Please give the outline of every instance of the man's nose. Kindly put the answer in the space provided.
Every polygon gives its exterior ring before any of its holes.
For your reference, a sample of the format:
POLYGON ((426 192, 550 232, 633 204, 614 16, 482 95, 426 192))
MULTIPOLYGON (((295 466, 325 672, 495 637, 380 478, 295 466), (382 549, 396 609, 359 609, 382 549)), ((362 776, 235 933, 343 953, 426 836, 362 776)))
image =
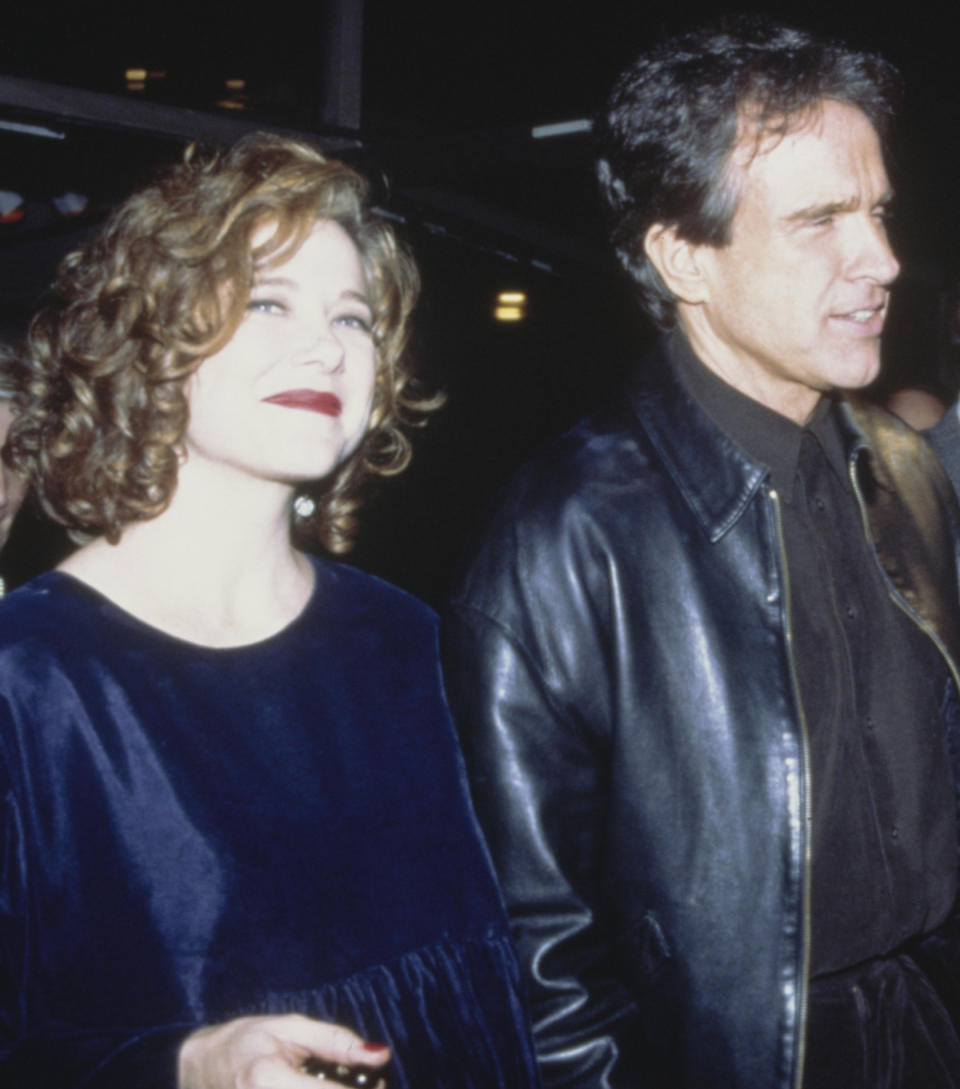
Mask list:
POLYGON ((858 275, 868 278, 883 286, 891 284, 898 277, 900 265, 892 250, 887 234, 885 223, 873 214, 865 217, 858 239, 857 270, 858 275))

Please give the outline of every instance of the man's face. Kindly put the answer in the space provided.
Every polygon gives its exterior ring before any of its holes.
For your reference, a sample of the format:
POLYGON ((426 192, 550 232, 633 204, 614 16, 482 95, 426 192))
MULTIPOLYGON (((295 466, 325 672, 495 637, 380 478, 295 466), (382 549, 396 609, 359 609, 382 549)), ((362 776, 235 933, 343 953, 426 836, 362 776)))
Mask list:
POLYGON ((887 241, 885 218, 889 185, 876 132, 861 110, 827 99, 807 124, 756 149, 748 128, 734 152, 732 164, 740 193, 729 246, 700 246, 694 251, 704 278, 704 295, 697 304, 679 306, 680 320, 700 358, 734 387, 797 422, 805 422, 823 390, 862 387, 873 380, 879 369, 880 337, 886 314, 889 287, 900 270, 887 241))
MULTIPOLYGON (((23 500, 25 490, 21 481, 6 465, 0 457, 0 550, 5 544, 15 516, 23 500)), ((0 398, 0 450, 4 445, 12 419, 11 403, 7 400, 0 398)))

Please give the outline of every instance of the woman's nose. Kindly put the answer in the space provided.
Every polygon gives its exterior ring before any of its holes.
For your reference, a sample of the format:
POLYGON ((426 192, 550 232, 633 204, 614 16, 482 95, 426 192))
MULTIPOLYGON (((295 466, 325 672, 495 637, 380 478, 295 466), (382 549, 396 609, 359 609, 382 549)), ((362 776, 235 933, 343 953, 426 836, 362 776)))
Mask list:
POLYGON ((344 363, 344 348, 340 339, 329 325, 324 323, 316 328, 311 334, 304 355, 304 362, 308 364, 319 364, 324 373, 336 373, 343 369, 344 363))

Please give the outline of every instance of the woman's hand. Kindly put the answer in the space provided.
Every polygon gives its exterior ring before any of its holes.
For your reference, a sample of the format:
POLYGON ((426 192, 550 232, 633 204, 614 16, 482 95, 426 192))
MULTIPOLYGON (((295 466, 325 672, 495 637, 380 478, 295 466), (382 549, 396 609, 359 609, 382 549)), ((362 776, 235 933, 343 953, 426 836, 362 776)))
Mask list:
POLYGON ((311 1057, 352 1065, 382 1066, 390 1059, 390 1052, 387 1046, 366 1042, 346 1028, 295 1015, 243 1018, 198 1030, 186 1039, 179 1052, 178 1089, 305 1089, 342 1084, 332 1079, 320 1079, 305 1072, 302 1064, 311 1057))

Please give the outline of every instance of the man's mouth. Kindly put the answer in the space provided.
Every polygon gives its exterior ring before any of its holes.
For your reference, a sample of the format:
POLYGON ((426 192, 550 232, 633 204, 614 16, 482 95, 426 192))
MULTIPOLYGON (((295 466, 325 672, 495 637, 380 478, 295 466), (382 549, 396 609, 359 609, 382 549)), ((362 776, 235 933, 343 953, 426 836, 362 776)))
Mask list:
POLYGON ((883 311, 883 306, 860 309, 853 311, 841 316, 860 323, 865 323, 871 320, 877 314, 883 311))
POLYGON ((878 336, 882 333, 886 318, 887 302, 883 300, 870 306, 864 306, 845 312, 832 314, 832 320, 844 323, 851 332, 855 328, 857 332, 870 337, 878 336))

